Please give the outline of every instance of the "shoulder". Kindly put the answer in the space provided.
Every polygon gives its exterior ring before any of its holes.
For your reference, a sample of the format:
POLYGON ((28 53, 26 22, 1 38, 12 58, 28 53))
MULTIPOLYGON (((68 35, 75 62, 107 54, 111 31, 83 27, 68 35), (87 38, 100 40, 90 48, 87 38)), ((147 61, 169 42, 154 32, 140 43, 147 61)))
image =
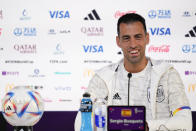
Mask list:
POLYGON ((172 67, 173 65, 168 63, 163 60, 157 60, 150 58, 148 58, 151 62, 153 66, 161 67, 162 66, 168 66, 172 67))
POLYGON ((155 60, 151 59, 151 61, 153 65, 153 71, 161 77, 164 78, 166 78, 170 81, 168 82, 173 81, 181 81, 180 75, 177 70, 176 70, 172 64, 167 63, 162 60, 155 60))
POLYGON ((154 70, 157 74, 161 74, 160 75, 165 73, 168 72, 173 71, 177 71, 173 68, 175 67, 171 64, 167 63, 163 60, 156 60, 149 58, 150 62, 151 61, 153 72, 154 70))
POLYGON ((100 76, 106 75, 113 74, 117 71, 115 70, 118 70, 119 65, 123 60, 118 61, 120 62, 110 64, 110 65, 105 66, 95 71, 95 73, 99 75, 100 76))

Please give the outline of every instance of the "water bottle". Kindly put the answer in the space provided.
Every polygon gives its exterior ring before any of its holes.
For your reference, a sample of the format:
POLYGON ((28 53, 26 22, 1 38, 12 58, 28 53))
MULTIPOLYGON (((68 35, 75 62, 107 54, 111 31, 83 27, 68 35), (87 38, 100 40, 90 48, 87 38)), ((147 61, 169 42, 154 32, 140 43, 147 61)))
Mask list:
POLYGON ((90 94, 86 93, 83 94, 83 99, 81 101, 80 107, 81 115, 81 119, 82 123, 81 121, 81 126, 80 131, 92 131, 91 117, 92 115, 92 102, 90 98, 90 94))
POLYGON ((94 131, 106 131, 106 111, 107 111, 106 107, 106 103, 104 99, 100 98, 99 98, 95 101, 94 108, 94 131))

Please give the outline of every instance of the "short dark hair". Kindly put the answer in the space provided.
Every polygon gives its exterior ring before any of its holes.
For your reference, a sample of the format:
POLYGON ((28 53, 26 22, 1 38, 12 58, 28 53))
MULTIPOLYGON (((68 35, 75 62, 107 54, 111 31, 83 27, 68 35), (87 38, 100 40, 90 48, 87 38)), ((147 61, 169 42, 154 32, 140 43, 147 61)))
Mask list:
POLYGON ((123 23, 130 24, 128 23, 138 22, 138 21, 142 23, 145 33, 147 33, 145 20, 141 15, 134 13, 129 13, 127 14, 126 14, 120 17, 117 24, 117 32, 119 37, 120 33, 120 24, 123 23))

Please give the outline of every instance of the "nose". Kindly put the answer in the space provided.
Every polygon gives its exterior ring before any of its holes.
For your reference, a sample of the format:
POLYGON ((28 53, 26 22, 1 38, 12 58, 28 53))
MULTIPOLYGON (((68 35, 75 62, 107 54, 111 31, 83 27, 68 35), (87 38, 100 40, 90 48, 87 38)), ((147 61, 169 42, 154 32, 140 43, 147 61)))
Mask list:
POLYGON ((136 43, 135 39, 130 39, 128 43, 128 47, 131 48, 136 48, 137 47, 137 43, 136 43))

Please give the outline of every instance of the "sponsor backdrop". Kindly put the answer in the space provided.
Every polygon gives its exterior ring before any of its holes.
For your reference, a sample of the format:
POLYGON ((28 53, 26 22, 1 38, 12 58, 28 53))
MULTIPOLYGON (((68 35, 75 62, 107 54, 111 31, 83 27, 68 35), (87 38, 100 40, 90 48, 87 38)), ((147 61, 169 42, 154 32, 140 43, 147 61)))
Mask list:
POLYGON ((164 61, 173 64, 180 74, 184 83, 186 93, 190 101, 192 110, 196 112, 196 105, 194 101, 196 98, 196 40, 196 1, 186 0, 179 1, 175 0, 171 1, 167 0, 157 2, 156 0, 140 1, 123 0, 117 1, 109 0, 105 1, 101 0, 97 1, 87 0, 82 1, 54 0, 32 0, 27 2, 26 0, 1 0, 0 3, 0 99, 11 89, 15 86, 19 86, 24 85, 29 86, 40 93, 45 100, 45 111, 77 111, 79 108, 80 99, 88 85, 89 81, 93 75, 95 70, 112 63, 116 62, 122 58, 122 51, 116 46, 115 38, 117 34, 116 27, 118 18, 124 14, 131 12, 135 12, 140 14, 146 18, 147 25, 147 29, 150 35, 150 42, 146 49, 147 55, 155 59, 164 61))

